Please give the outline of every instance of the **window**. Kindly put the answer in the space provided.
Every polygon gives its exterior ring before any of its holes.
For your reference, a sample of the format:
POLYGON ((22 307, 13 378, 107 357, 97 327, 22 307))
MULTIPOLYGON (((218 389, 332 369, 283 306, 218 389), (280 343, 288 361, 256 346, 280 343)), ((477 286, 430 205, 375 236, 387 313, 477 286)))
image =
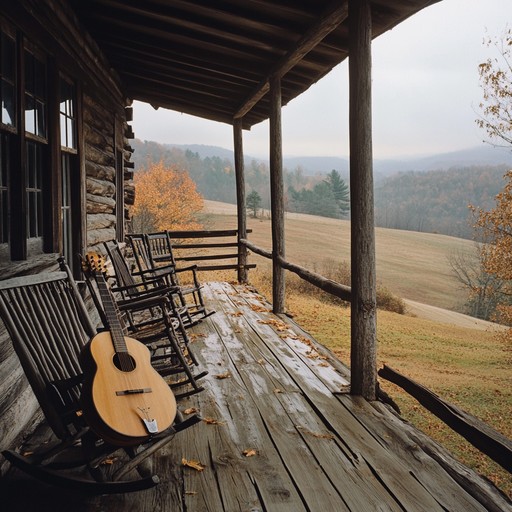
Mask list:
POLYGON ((61 75, 58 58, 46 53, 43 44, 32 42, 28 36, 0 17, 0 263, 5 264, 17 260, 25 260, 43 253, 62 253, 76 274, 81 270, 75 256, 81 252, 84 237, 82 217, 83 204, 81 170, 79 158, 77 88, 71 77, 61 75))
POLYGON ((75 93, 73 85, 64 79, 61 79, 60 84, 60 123, 61 143, 61 147, 72 149, 76 149, 76 131, 75 108, 75 93))
POLYGON ((0 114, 0 122, 7 126, 15 126, 15 43, 13 39, 3 32, 0 35, 0 52, 1 56, 0 65, 0 101, 1 105, 0 114))
POLYGON ((41 145, 29 140, 26 145, 27 149, 26 166, 27 175, 26 180, 27 238, 35 238, 42 237, 43 233, 43 180, 42 176, 43 162, 43 149, 41 145))
POLYGON ((25 130, 29 133, 45 139, 47 135, 46 108, 46 66, 44 62, 28 51, 25 54, 25 130))
POLYGON ((59 99, 60 123, 61 167, 61 186, 62 194, 61 217, 62 239, 62 253, 74 274, 79 275, 80 266, 76 256, 80 251, 80 201, 77 191, 80 191, 79 169, 76 148, 76 120, 75 116, 76 108, 76 94, 74 85, 65 79, 61 77, 59 87, 60 95, 59 99))
POLYGON ((52 153, 49 148, 48 99, 48 75, 47 56, 5 21, 0 19, 0 244, 0 256, 2 261, 23 260, 40 253, 44 250, 55 251, 56 242, 53 234, 55 225, 54 216, 55 199, 51 191, 55 190, 53 173, 59 169, 51 161, 52 153))

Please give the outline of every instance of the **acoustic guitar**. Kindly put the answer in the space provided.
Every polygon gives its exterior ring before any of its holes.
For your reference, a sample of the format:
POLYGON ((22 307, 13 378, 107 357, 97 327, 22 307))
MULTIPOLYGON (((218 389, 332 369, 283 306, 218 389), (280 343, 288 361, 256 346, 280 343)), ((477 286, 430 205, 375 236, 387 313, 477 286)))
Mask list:
POLYGON ((80 360, 85 376, 81 397, 81 403, 85 419, 95 433, 109 443, 120 446, 127 446, 140 444, 171 427, 176 415, 176 401, 173 393, 166 382, 151 365, 150 353, 147 347, 135 339, 124 336, 118 314, 105 279, 105 263, 102 256, 94 253, 87 253, 84 264, 84 271, 95 278, 108 324, 108 330, 97 334, 83 347, 80 360))

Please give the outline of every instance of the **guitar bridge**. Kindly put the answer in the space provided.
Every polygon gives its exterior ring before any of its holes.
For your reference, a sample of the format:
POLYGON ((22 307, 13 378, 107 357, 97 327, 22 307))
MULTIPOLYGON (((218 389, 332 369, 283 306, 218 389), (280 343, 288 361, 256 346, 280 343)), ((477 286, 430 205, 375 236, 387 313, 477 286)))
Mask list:
POLYGON ((153 389, 149 388, 139 388, 137 389, 128 389, 119 391, 115 391, 117 396, 129 395, 138 394, 151 393, 153 389))
POLYGON ((158 428, 156 419, 148 419, 142 418, 143 421, 147 430, 149 434, 154 434, 158 433, 158 428))

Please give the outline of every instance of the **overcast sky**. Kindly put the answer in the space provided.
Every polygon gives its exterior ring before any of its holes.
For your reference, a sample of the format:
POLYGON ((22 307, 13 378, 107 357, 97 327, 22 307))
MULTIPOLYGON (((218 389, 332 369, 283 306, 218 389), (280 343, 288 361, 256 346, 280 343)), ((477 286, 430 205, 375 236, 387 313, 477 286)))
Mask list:
MULTIPOLYGON (((482 44, 485 37, 501 35, 507 26, 512 29, 512 0, 445 0, 427 8, 373 41, 373 146, 375 158, 425 155, 479 146, 486 135, 474 124, 482 94, 478 78, 478 64, 496 53, 482 44)), ((348 66, 346 60, 310 89, 282 109, 284 156, 348 156, 348 66)), ((231 125, 209 121, 164 109, 155 110, 147 104, 135 102, 133 126, 136 138, 164 143, 212 145, 232 149, 233 134, 231 125)), ((247 156, 268 157, 268 122, 263 122, 244 132, 244 152, 247 156)))

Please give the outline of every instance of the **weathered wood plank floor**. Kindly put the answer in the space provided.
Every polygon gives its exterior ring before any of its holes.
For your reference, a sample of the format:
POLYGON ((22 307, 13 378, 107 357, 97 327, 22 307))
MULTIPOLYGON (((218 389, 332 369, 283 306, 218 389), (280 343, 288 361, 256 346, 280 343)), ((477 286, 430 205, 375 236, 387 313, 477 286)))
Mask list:
POLYGON ((203 380, 206 391, 180 402, 180 409, 196 408, 205 421, 182 433, 154 458, 155 469, 161 480, 160 485, 151 490, 119 496, 82 496, 50 487, 13 472, 3 490, 2 502, 10 504, 5 510, 44 510, 38 507, 44 499, 52 503, 52 510, 92 511, 96 510, 125 511, 201 512, 246 511, 292 512, 309 511, 459 511, 506 510, 511 505, 496 493, 489 499, 493 488, 470 471, 451 460, 449 456, 379 403, 370 403, 348 395, 348 371, 294 324, 269 313, 269 306, 248 288, 220 283, 209 283, 204 289, 209 307, 218 312, 193 329, 193 351, 210 374, 203 380), (206 467, 201 471, 182 465, 182 459, 199 462, 206 467), (468 481, 469 492, 457 482, 468 481), (35 490, 31 493, 23 492, 29 484, 35 490), (442 467, 447 464, 452 468, 448 471, 442 467))

